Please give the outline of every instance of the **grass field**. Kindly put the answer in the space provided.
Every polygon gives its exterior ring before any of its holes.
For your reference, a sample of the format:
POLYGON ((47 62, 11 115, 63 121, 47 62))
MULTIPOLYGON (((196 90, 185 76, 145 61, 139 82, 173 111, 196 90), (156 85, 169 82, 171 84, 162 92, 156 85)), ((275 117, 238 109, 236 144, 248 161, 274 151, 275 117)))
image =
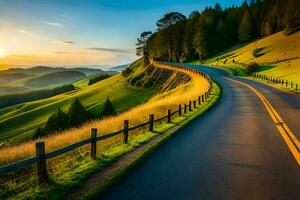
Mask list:
POLYGON ((59 95, 49 98, 31 102, 21 104, 3 109, 0 110, 0 142, 5 143, 10 142, 15 144, 31 138, 35 129, 45 123, 49 116, 59 108, 60 108, 66 111, 71 103, 77 97, 89 111, 96 115, 100 113, 102 109, 102 105, 107 97, 110 97, 118 112, 120 112, 146 101, 150 97, 157 91, 133 87, 128 85, 125 79, 119 74, 108 79, 95 84, 94 85, 59 95))
MULTIPOLYGON (((77 96, 85 105, 90 104, 89 109, 95 112, 101 109, 99 98, 105 100, 108 94, 112 95, 111 97, 112 101, 116 106, 118 111, 123 110, 141 103, 154 94, 154 91, 130 87, 126 83, 124 79, 120 78, 121 75, 116 75, 99 83, 73 93, 60 95, 44 100, 29 104, 25 106, 21 106, 19 109, 28 109, 28 111, 22 110, 22 113, 18 115, 18 109, 13 109, 14 107, 5 110, 6 112, 1 111, 0 116, 4 115, 12 121, 7 121, 7 130, 13 131, 12 125, 20 123, 22 128, 33 127, 32 121, 39 123, 42 121, 42 117, 46 117, 49 113, 59 107, 66 109, 71 101, 77 96)), ((124 119, 130 120, 130 125, 140 124, 148 120, 148 115, 155 112, 155 117, 159 117, 165 115, 168 109, 177 109, 178 104, 187 102, 191 99, 196 99, 202 93, 207 92, 208 84, 207 80, 190 72, 185 72, 193 79, 186 84, 179 86, 172 90, 164 92, 153 97, 147 103, 136 107, 115 117, 107 118, 89 123, 78 129, 72 129, 48 137, 42 138, 46 143, 46 148, 48 152, 55 149, 59 148, 90 137, 90 130, 92 127, 100 129, 99 135, 122 129, 124 119)), ((0 163, 6 163, 25 158, 34 155, 35 151, 34 145, 36 141, 30 141, 17 146, 9 147, 0 149, 0 163)), ((19 132, 23 138, 26 133, 19 132)))
MULTIPOLYGON (((51 179, 56 182, 50 187, 44 188, 40 188, 30 185, 37 180, 30 174, 28 180, 31 184, 27 182, 23 187, 18 184, 12 185, 8 183, 9 190, 14 190, 18 191, 17 199, 32 198, 32 195, 37 193, 41 194, 36 198, 43 198, 45 194, 49 195, 54 199, 58 199, 62 197, 64 191, 68 191, 70 187, 78 186, 83 180, 94 172, 108 166, 120 156, 132 150, 154 137, 156 135, 145 131, 145 128, 130 132, 128 145, 122 145, 122 135, 121 135, 99 142, 98 147, 100 160, 95 161, 91 160, 88 152, 89 146, 81 148, 77 151, 68 153, 49 161, 48 165, 51 172, 51 179)), ((148 120, 149 114, 154 113, 156 118, 166 115, 168 109, 174 110, 178 108, 178 104, 188 103, 191 100, 196 100, 198 96, 204 94, 208 88, 208 81, 197 74, 180 69, 175 73, 185 73, 192 78, 188 83, 181 85, 172 90, 166 91, 153 97, 147 102, 117 116, 103 119, 86 124, 80 128, 65 131, 62 133, 39 139, 45 141, 47 152, 54 150, 84 139, 90 137, 90 128, 98 128, 98 135, 108 133, 122 128, 124 119, 128 119, 131 126, 142 123, 148 120)), ((0 149, 0 162, 1 164, 25 158, 35 154, 35 141, 30 141, 17 146, 0 149)), ((162 132, 175 124, 157 124, 155 131, 162 132)), ((211 101, 207 100, 210 102, 201 104, 200 112, 204 111, 211 101)), ((178 117, 181 119, 174 119, 174 122, 179 123, 183 120, 183 117, 178 117)), ((213 93, 219 93, 219 89, 215 85, 213 93)), ((104 81, 110 82, 118 77, 113 77, 104 81)), ((162 66, 156 66, 159 67, 169 69, 168 67, 162 66)), ((120 80, 118 84, 123 84, 120 80)), ((213 94, 212 97, 217 98, 213 94)))
POLYGON ((222 53, 210 59, 206 60, 205 64, 224 67, 231 71, 236 75, 245 75, 241 66, 240 63, 249 64, 253 62, 259 63, 260 67, 257 71, 258 73, 280 78, 300 84, 300 32, 293 34, 289 36, 285 36, 281 31, 268 37, 263 38, 249 43, 243 46, 239 46, 222 53), (258 49, 258 54, 254 57, 253 50, 258 49), (234 58, 235 63, 232 62, 234 58))

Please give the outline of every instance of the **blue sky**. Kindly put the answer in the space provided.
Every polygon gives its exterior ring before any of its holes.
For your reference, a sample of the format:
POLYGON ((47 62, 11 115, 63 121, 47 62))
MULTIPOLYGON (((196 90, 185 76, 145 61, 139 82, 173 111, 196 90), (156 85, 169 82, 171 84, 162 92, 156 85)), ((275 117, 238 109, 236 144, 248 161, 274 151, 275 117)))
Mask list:
MULTIPOLYGON (((148 30, 155 31, 155 22, 167 12, 174 11, 178 11, 188 16, 194 10, 201 10, 206 6, 214 6, 217 1, 213 0, 148 0, 144 1, 130 0, 0 0, 0 50, 6 55, 0 58, 0 63, 26 65, 35 65, 39 64, 48 65, 77 65, 89 65, 93 64, 106 65, 116 65, 130 62, 137 58, 134 51, 136 39, 141 32, 148 30)), ((226 1, 218 1, 224 8, 233 5, 240 5, 243 0, 228 0, 226 1)))

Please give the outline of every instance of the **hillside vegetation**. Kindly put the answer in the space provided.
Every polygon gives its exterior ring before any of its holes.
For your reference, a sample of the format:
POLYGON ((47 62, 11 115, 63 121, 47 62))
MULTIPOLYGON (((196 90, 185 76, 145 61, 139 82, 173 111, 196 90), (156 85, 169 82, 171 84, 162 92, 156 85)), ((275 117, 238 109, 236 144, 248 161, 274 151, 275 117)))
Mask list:
MULTIPOLYGON (((48 152, 55 149, 65 146, 84 139, 90 137, 90 128, 98 128, 99 132, 99 135, 122 129, 124 119, 129 119, 131 125, 143 123, 148 120, 149 114, 154 113, 156 118, 166 115, 168 109, 176 110, 179 104, 185 103, 192 99, 197 99, 197 97, 207 91, 209 85, 207 80, 197 74, 185 70, 177 69, 174 75, 169 76, 169 79, 174 79, 178 74, 185 73, 185 76, 191 77, 189 82, 184 81, 174 88, 163 92, 153 97, 146 103, 131 109, 116 116, 90 122, 80 128, 76 129, 67 130, 60 133, 43 138, 47 145, 46 147, 48 152)), ((130 107, 129 105, 136 105, 146 100, 150 96, 154 94, 153 90, 139 88, 128 86, 129 79, 133 76, 128 76, 123 79, 120 74, 88 87, 86 89, 97 95, 97 91, 105 92, 105 90, 114 88, 116 92, 114 93, 110 92, 112 101, 117 109, 117 111, 120 111, 130 107)), ((3 148, 0 150, 0 159, 0 163, 5 163, 24 158, 35 154, 34 147, 35 141, 30 141, 17 146, 3 148), (7 152, 3 155, 1 152, 7 152)), ((84 93, 76 96, 87 106, 87 100, 91 100, 91 93, 84 93), (88 95, 89 99, 85 99, 88 95)), ((142 71, 147 69, 140 63, 136 62, 132 67, 142 71)), ((164 73, 159 71, 166 71, 168 72, 172 69, 165 66, 157 65, 155 66, 160 68, 158 73, 164 73)), ((102 97, 104 101, 103 95, 95 96, 97 103, 102 97)), ((33 121, 36 119, 31 119, 28 121, 33 121)), ((116 140, 108 141, 110 143, 116 140)), ((6 114, 11 116, 11 113, 6 114)))
POLYGON ((32 138, 35 129, 44 124, 50 115, 57 111, 58 107, 65 111, 66 111, 75 98, 78 98, 88 110, 96 115, 101 112, 104 101, 108 96, 114 103, 118 112, 125 110, 146 100, 156 92, 154 91, 130 86, 121 75, 117 75, 110 78, 85 88, 69 92, 52 97, 36 101, 20 104, 6 108, 0 110, 0 140, 3 143, 18 143, 24 140, 32 138))
POLYGON ((126 75, 118 74, 109 78, 96 83, 90 86, 86 86, 80 89, 48 98, 16 105, 6 108, 0 110, 0 140, 2 144, 11 143, 16 144, 32 138, 35 130, 46 122, 49 116, 55 112, 60 108, 64 111, 67 111, 71 103, 77 98, 83 103, 84 107, 88 109, 94 116, 98 116, 102 111, 104 101, 109 97, 115 107, 117 112, 121 112, 144 102, 156 93, 160 91, 173 88, 177 85, 184 84, 189 80, 186 78, 181 78, 187 81, 178 82, 177 78, 180 73, 164 72, 167 70, 155 70, 150 73, 149 68, 154 69, 150 66, 146 67, 140 61, 136 61, 128 70, 132 72, 126 75), (144 87, 145 85, 134 84, 132 80, 142 76, 139 74, 143 74, 143 81, 154 83, 149 87, 144 87))
MULTIPOLYGON (((223 9, 217 2, 214 7, 207 7, 201 12, 192 12, 189 17, 177 12, 171 12, 166 14, 156 22, 157 28, 155 32, 147 31, 142 33, 137 42, 137 55, 143 55, 150 60, 173 61, 189 62, 194 60, 198 60, 202 61, 237 44, 244 44, 255 39, 271 35, 283 30, 286 35, 294 34, 300 30, 300 0, 253 0, 248 4, 246 0, 241 6, 234 6, 223 9)), ((257 52, 258 57, 262 52, 257 52)), ((263 49, 258 51, 265 51, 263 49)))
POLYGON ((58 72, 50 73, 36 77, 31 78, 23 80, 22 83, 22 85, 29 87, 38 89, 43 88, 51 88, 63 85, 74 82, 85 77, 86 76, 84 73, 77 71, 61 71, 63 72, 58 72))
POLYGON ((280 32, 264 38, 252 42, 242 47, 226 52, 206 61, 207 64, 211 65, 222 66, 227 68, 231 70, 244 70, 243 64, 257 63, 259 67, 253 71, 256 72, 274 77, 281 78, 300 84, 300 32, 287 36, 282 33, 284 32, 280 32), (256 57, 255 52, 258 49, 260 49, 260 55, 256 57))

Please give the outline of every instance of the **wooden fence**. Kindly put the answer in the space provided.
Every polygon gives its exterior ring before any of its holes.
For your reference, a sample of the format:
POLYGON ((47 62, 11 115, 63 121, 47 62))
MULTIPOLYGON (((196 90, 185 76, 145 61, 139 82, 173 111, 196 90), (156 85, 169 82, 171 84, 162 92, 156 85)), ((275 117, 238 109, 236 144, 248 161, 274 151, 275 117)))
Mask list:
POLYGON ((281 84, 279 85, 284 86, 288 88, 294 89, 295 91, 299 91, 300 88, 299 88, 298 84, 294 83, 293 81, 289 81, 281 78, 269 76, 263 74, 255 73, 253 75, 254 78, 258 78, 269 82, 275 84, 281 84))
POLYGON ((129 125, 129 120, 124 120, 124 124, 122 129, 118 131, 99 136, 97 136, 97 129, 93 128, 91 130, 91 137, 82 141, 73 144, 47 153, 45 150, 45 142, 42 141, 36 142, 36 156, 31 158, 8 164, 0 167, 0 174, 4 174, 11 171, 37 164, 37 171, 38 183, 41 184, 47 183, 49 180, 48 176, 47 163, 47 159, 50 159, 71 151, 83 146, 90 144, 90 154, 91 158, 96 159, 97 146, 97 142, 103 140, 122 134, 123 134, 123 143, 126 144, 128 143, 128 136, 130 131, 144 127, 148 126, 148 130, 153 133, 154 127, 154 122, 158 122, 167 119, 167 123, 171 123, 172 116, 178 113, 179 116, 182 116, 182 113, 186 113, 193 110, 193 106, 195 108, 202 103, 208 98, 211 93, 212 89, 212 82, 209 76, 200 71, 177 65, 169 63, 165 63, 159 62, 158 65, 164 65, 175 68, 184 70, 198 74, 207 79, 209 85, 208 89, 205 93, 200 95, 197 99, 191 100, 183 105, 179 104, 178 106, 178 110, 172 112, 170 109, 167 111, 167 115, 159 118, 155 119, 154 114, 150 114, 147 122, 131 127, 129 125))

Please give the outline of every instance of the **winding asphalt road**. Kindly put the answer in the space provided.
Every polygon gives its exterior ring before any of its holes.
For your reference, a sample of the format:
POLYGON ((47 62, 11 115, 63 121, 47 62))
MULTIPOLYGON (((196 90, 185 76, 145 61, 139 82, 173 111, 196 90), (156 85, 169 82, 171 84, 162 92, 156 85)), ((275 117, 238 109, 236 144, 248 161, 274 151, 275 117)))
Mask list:
POLYGON ((300 96, 282 91, 263 84, 252 81, 230 76, 224 71, 213 68, 191 65, 186 66, 206 72, 214 79, 219 82, 223 89, 223 95, 219 102, 209 111, 201 117, 193 121, 172 137, 162 146, 148 155, 147 158, 118 183, 105 193, 100 199, 122 200, 126 199, 131 200, 140 199, 144 200, 163 199, 182 199, 186 200, 193 199, 228 199, 232 200, 237 199, 288 199, 295 200, 300 199, 300 167, 264 106, 255 93, 248 88, 232 80, 239 80, 252 86, 263 94, 278 112, 297 138, 300 139, 300 96))

